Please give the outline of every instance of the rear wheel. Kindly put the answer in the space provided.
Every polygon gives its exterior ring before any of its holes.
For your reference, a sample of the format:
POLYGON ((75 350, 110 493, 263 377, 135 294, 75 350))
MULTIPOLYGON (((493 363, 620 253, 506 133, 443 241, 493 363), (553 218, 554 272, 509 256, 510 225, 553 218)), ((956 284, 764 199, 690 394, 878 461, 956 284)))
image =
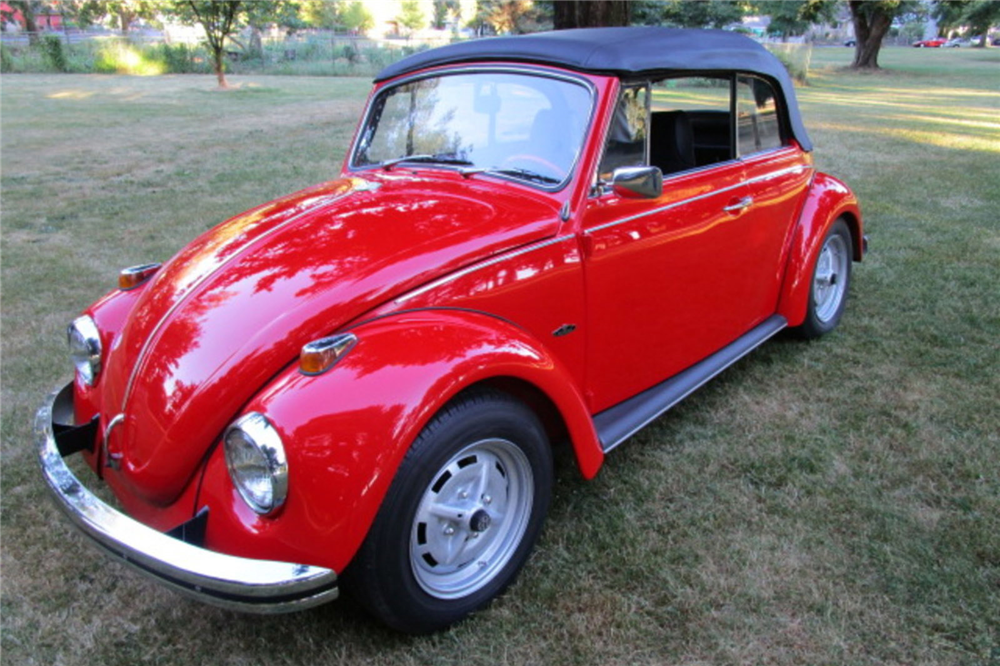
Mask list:
POLYGON ((345 575, 350 592, 377 617, 392 627, 419 634, 445 628, 489 603, 515 579, 536 541, 551 499, 552 471, 551 449, 541 423, 529 408, 505 394, 485 391, 468 394, 449 404, 426 426, 405 457, 365 541, 345 575))
POLYGON ((815 338, 830 332, 838 325, 846 305, 851 276, 852 247, 851 234, 844 219, 838 219, 828 231, 814 265, 806 319, 798 329, 799 333, 806 338, 815 338))

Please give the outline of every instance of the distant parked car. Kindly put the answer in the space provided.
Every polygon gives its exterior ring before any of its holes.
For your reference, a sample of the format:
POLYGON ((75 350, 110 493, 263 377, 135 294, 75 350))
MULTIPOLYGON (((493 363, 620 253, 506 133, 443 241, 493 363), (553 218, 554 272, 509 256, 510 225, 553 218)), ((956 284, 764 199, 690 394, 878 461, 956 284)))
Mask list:
POLYGON ((854 47, 858 44, 857 43, 855 39, 850 39, 846 41, 845 40, 844 45, 846 47, 854 47))
POLYGON ((915 42, 912 46, 916 48, 939 48, 945 45, 947 40, 938 38, 936 39, 922 40, 915 42))
POLYGON ((970 40, 961 38, 955 38, 947 41, 944 46, 948 48, 953 48, 966 47, 971 45, 972 43, 970 40))

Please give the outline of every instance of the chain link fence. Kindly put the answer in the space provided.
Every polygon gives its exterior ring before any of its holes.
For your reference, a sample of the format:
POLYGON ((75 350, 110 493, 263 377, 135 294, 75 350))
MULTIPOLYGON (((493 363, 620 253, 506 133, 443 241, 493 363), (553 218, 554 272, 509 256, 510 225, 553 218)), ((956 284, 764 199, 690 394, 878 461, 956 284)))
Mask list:
MULTIPOLYGON (((213 73, 212 58, 195 28, 162 32, 152 30, 131 32, 126 38, 110 31, 48 31, 32 36, 25 33, 0 33, 0 64, 3 72, 40 73, 48 72, 107 73, 146 75, 177 73, 213 73)), ((308 30, 288 34, 278 31, 255 35, 245 32, 233 41, 226 54, 226 71, 231 74, 338 76, 373 76, 386 66, 412 53, 459 40, 458 36, 444 32, 436 36, 374 38, 325 30, 308 30)), ((814 45, 842 46, 843 42, 803 42, 799 43, 770 43, 764 44, 780 58, 799 82, 806 82, 814 45)))
MULTIPOLYGON (((149 31, 120 36, 110 32, 50 31, 32 35, 23 33, 0 33, 0 55, 3 72, 38 73, 50 72, 134 74, 143 75, 174 73, 209 73, 213 71, 211 53, 198 39, 149 31)), ((241 35, 226 49, 226 71, 233 74, 266 74, 332 76, 372 76, 386 66, 412 53, 455 41, 451 36, 428 38, 389 37, 380 39, 321 30, 297 32, 293 34, 241 35)))

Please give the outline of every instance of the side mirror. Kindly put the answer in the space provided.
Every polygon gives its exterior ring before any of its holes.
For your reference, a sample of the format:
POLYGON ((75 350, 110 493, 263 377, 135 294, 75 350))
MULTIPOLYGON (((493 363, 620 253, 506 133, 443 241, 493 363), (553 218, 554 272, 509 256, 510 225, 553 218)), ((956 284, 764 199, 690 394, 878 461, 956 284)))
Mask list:
POLYGON ((658 198, 662 193, 662 183, 663 177, 660 168, 654 166, 622 167, 613 170, 611 183, 613 192, 618 196, 625 198, 658 198))

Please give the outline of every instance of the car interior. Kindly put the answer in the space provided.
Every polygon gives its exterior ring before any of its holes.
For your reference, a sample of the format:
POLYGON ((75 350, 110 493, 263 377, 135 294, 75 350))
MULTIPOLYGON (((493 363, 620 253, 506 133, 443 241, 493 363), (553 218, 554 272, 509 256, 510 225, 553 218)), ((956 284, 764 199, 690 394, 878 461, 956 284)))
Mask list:
POLYGON ((736 79, 736 101, 732 100, 732 80, 728 78, 682 77, 624 86, 613 121, 600 171, 602 181, 608 182, 614 169, 625 166, 656 166, 667 176, 731 160, 744 155, 780 147, 783 143, 772 85, 758 78, 740 75, 736 79), (736 127, 732 122, 732 110, 735 106, 737 115, 736 127))

